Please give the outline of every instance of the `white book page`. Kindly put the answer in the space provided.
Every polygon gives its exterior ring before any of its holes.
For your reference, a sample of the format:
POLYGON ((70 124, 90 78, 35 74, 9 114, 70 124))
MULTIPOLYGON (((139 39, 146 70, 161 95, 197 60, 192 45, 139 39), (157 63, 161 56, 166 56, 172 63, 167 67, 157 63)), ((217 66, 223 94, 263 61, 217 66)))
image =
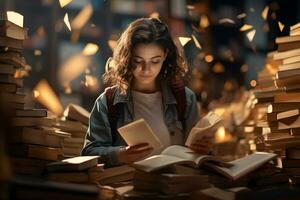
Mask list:
POLYGON ((124 126, 118 129, 118 131, 127 144, 130 146, 136 145, 142 143, 148 143, 154 150, 158 149, 162 147, 162 144, 158 138, 153 132, 149 125, 148 124, 144 119, 140 119, 124 126))
POLYGON ((175 157, 167 155, 156 155, 134 163, 133 166, 134 167, 140 170, 147 172, 155 171, 156 170, 166 167, 176 164, 187 164, 194 165, 189 161, 188 161, 185 159, 177 157, 175 157))
POLYGON ((218 171, 222 174, 231 179, 235 180, 252 171, 256 169, 265 163, 271 160, 276 157, 276 154, 270 153, 261 152, 257 152, 255 153, 247 156, 230 162, 229 163, 233 164, 233 166, 229 168, 220 167, 212 164, 210 163, 206 163, 206 165, 211 167, 218 171))

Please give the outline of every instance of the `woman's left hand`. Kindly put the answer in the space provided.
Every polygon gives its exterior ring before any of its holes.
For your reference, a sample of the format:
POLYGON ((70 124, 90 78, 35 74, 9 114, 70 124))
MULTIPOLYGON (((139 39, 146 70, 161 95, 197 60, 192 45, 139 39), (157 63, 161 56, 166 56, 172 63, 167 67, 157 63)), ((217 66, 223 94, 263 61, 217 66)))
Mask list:
POLYGON ((213 146, 213 141, 212 141, 213 139, 209 137, 205 136, 203 137, 199 140, 197 140, 190 145, 192 146, 189 146, 189 148, 196 152, 200 154, 207 154, 212 150, 213 146))

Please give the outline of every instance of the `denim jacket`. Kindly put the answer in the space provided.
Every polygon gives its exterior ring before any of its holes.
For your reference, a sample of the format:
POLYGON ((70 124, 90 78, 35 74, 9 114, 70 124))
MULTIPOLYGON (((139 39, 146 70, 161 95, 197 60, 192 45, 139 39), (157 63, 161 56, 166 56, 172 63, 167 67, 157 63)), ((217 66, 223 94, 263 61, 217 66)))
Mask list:
MULTIPOLYGON (((126 145, 125 143, 119 135, 114 138, 116 138, 114 142, 113 141, 108 115, 107 102, 105 92, 103 92, 96 100, 89 119, 89 125, 83 149, 81 153, 83 155, 99 155, 107 167, 109 167, 122 164, 117 159, 117 152, 126 145)), ((185 113, 185 129, 184 131, 181 122, 177 120, 176 100, 169 86, 163 81, 161 85, 161 90, 163 101, 165 123, 170 133, 174 131, 179 131, 183 134, 184 141, 192 127, 199 121, 199 115, 197 105, 196 96, 189 88, 185 87, 187 107, 185 113)), ((117 128, 129 123, 133 121, 133 103, 130 90, 126 95, 122 94, 117 90, 114 98, 113 105, 121 103, 121 112, 118 119, 117 128)))

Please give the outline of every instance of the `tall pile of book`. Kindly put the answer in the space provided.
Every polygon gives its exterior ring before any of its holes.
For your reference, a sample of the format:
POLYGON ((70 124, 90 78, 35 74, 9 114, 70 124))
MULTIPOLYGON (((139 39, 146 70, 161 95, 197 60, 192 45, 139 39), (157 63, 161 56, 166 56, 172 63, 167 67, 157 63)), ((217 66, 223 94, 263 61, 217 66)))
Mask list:
POLYGON ((8 138, 9 142, 9 150, 11 157, 13 171, 17 173, 35 175, 41 175, 41 174, 46 163, 55 160, 59 160, 62 155, 62 142, 64 137, 70 137, 69 134, 56 130, 50 127, 56 120, 47 117, 47 110, 43 109, 35 109, 25 108, 25 95, 23 92, 23 80, 22 75, 26 73, 28 66, 22 54, 23 42, 27 37, 27 30, 24 28, 14 23, 8 16, 9 15, 2 13, 0 20, 0 96, 7 109, 6 111, 11 118, 12 124, 11 133, 8 138))
POLYGON ((278 47, 277 51, 268 54, 267 63, 265 68, 259 75, 258 86, 254 91, 256 98, 256 103, 264 107, 265 116, 261 119, 253 123, 254 140, 251 141, 256 150, 271 151, 275 151, 281 154, 283 167, 283 171, 296 179, 295 177, 299 177, 300 168, 298 157, 294 157, 299 153, 298 147, 300 144, 300 63, 300 36, 299 32, 300 22, 290 28, 290 35, 277 38, 276 41, 278 47), (267 79, 269 82, 269 84, 265 84, 267 79))

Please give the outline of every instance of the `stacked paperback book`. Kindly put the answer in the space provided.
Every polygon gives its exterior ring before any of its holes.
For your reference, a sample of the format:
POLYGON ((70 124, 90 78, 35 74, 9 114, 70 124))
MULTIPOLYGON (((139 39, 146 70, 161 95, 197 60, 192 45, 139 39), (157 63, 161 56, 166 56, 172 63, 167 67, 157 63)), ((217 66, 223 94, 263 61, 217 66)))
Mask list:
MULTIPOLYGON (((300 24, 296 24, 290 28, 290 35, 277 38, 276 41, 278 47, 277 51, 269 53, 267 57, 267 61, 264 69, 258 74, 258 85, 254 91, 255 100, 254 103, 260 112, 260 118, 252 119, 245 128, 245 132, 251 133, 252 137, 249 141, 253 150, 276 152, 281 156, 283 170, 284 174, 288 174, 291 179, 296 183, 300 181, 296 181, 300 174, 299 157, 295 156, 299 152, 298 147, 300 144, 300 61, 300 36, 299 31, 300 24)), ((278 176, 278 180, 283 177, 286 176, 282 174, 278 176)))

